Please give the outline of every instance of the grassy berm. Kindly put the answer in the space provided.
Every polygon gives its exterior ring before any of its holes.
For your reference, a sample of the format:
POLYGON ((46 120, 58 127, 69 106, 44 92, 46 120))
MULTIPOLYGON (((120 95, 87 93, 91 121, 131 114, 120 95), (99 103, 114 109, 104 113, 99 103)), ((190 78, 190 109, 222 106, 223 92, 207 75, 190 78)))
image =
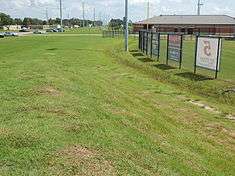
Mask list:
MULTIPOLYGON (((141 55, 136 49, 136 39, 130 39, 131 53, 122 52, 122 39, 106 39, 96 36, 52 36, 54 35, 0 39, 0 176, 18 176, 33 175, 37 176, 52 175, 70 176, 75 175, 88 176, 92 175, 97 176, 127 175, 140 176, 146 175, 153 176, 183 176, 197 175, 230 176, 235 175, 235 126, 233 118, 235 113, 233 93, 224 93, 223 91, 234 86, 234 77, 228 78, 230 74, 222 73, 220 79, 216 80, 205 79, 183 73, 191 71, 185 68, 180 71, 174 68, 170 69, 163 65, 164 57, 162 55, 160 63, 141 55)), ((229 50, 225 57, 234 57, 234 50, 229 50)), ((234 65, 234 61, 230 63, 234 65)))

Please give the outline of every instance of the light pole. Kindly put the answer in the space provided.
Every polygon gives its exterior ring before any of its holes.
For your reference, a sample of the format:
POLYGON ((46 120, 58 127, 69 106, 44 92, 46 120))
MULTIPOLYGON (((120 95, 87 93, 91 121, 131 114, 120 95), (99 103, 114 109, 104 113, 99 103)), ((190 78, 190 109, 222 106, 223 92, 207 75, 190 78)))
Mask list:
POLYGON ((201 13, 201 6, 205 5, 202 3, 201 4, 201 0, 198 0, 198 5, 197 3, 198 9, 197 15, 200 15, 201 13))
POLYGON ((83 27, 85 27, 85 3, 86 2, 82 1, 82 5, 83 17, 83 27))
POLYGON ((63 29, 63 20, 62 17, 63 19, 62 12, 62 0, 60 0, 60 21, 61 29, 63 29))
POLYGON ((93 11, 94 9, 93 14, 93 27, 95 27, 96 23, 95 25, 96 21, 95 23, 96 17, 96 9, 94 7, 93 11))
POLYGON ((125 51, 128 51, 128 0, 125 0, 125 51))
POLYGON ((47 26, 49 22, 48 12, 48 9, 46 7, 46 14, 47 26))
MULTIPOLYGON (((147 20, 149 19, 150 13, 150 4, 149 0, 148 0, 147 5, 147 20)), ((147 29, 148 31, 149 29, 149 25, 147 21, 147 29)))

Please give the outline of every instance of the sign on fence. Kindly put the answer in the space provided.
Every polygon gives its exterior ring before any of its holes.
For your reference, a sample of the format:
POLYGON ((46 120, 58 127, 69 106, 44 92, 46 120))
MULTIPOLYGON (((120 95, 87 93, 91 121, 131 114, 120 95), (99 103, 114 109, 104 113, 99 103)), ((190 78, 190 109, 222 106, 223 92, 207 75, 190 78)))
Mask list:
POLYGON ((148 33, 146 32, 144 32, 143 37, 144 35, 143 44, 143 52, 147 53, 145 52, 147 52, 148 44, 148 33))
POLYGON ((142 30, 143 31, 139 31, 139 49, 144 53, 152 58, 153 57, 157 57, 159 60, 160 54, 160 33, 146 31, 142 30))
POLYGON ((148 46, 146 54, 151 56, 152 54, 151 55, 152 45, 152 33, 151 32, 147 32, 148 40, 147 38, 148 42, 148 46))
MULTIPOLYGON (((217 78, 217 75, 220 70, 221 50, 222 46, 222 42, 221 38, 209 37, 201 36, 197 36, 196 41, 195 59, 194 66, 194 73, 196 73, 197 69, 197 67, 203 68, 215 71, 215 78, 217 78)), ((143 30, 139 32, 139 49, 144 53, 151 56, 151 57, 156 56, 157 56, 159 60, 160 52, 160 33, 145 31, 143 30)), ((175 61, 179 63, 179 68, 181 68, 182 62, 183 37, 183 35, 175 34, 168 34, 167 37, 167 57, 166 62, 167 66, 169 60, 175 61)))
POLYGON ((172 60, 178 62, 179 62, 179 68, 181 68, 182 60, 182 51, 183 37, 182 35, 170 34, 168 34, 167 39, 167 66, 168 64, 168 60, 172 60))
POLYGON ((217 73, 219 72, 220 68, 221 50, 222 45, 221 38, 203 37, 197 37, 196 44, 195 63, 195 67, 194 71, 196 74, 196 68, 199 67, 215 71, 216 72, 215 77, 216 79, 217 77, 217 73))
POLYGON ((151 56, 156 56, 158 59, 159 61, 160 53, 160 33, 152 33, 152 43, 151 47, 152 45, 151 50, 151 56))
POLYGON ((142 36, 142 31, 139 31, 139 50, 143 51, 142 50, 142 38, 143 34, 142 36))

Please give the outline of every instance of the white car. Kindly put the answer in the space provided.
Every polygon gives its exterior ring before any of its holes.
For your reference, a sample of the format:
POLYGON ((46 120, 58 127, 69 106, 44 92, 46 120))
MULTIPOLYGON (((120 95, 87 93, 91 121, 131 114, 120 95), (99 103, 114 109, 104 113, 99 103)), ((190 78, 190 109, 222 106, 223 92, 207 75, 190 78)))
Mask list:
POLYGON ((14 37, 18 36, 18 33, 12 32, 6 32, 5 31, 4 36, 9 37, 13 36, 14 37))
POLYGON ((37 30, 33 32, 35 33, 33 34, 46 34, 46 31, 37 30))

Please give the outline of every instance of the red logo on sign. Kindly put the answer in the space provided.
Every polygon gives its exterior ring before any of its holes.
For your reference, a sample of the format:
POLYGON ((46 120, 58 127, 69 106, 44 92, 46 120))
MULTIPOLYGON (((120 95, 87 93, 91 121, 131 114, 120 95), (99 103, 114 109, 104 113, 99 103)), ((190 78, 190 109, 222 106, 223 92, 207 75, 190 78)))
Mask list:
POLYGON ((203 41, 204 43, 204 54, 208 56, 211 56, 211 45, 209 41, 203 41))

